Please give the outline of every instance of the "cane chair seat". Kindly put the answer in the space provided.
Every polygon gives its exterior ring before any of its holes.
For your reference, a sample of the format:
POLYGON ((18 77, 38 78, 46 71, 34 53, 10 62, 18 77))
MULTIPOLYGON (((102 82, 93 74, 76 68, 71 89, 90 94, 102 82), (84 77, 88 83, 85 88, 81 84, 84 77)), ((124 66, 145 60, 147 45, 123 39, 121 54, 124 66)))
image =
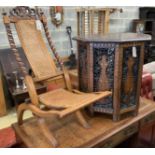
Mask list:
POLYGON ((93 93, 75 93, 68 91, 64 89, 57 89, 53 91, 52 91, 39 95, 39 100, 40 102, 48 107, 50 107, 58 109, 70 109, 74 108, 74 111, 79 109, 81 106, 81 108, 86 106, 94 102, 107 96, 111 95, 111 92, 109 91, 105 91, 97 94, 93 93))

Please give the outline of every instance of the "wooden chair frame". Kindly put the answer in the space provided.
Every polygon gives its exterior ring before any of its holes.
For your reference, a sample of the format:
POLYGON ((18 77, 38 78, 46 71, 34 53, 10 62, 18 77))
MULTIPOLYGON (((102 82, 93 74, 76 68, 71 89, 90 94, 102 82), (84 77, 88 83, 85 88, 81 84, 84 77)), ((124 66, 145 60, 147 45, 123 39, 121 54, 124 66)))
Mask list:
POLYGON ((110 14, 114 13, 114 12, 118 11, 122 13, 123 11, 122 9, 114 8, 101 8, 89 7, 87 8, 81 8, 77 9, 77 35, 79 36, 83 35, 81 36, 96 34, 103 35, 109 32, 110 14), (96 26, 97 30, 95 32, 95 28, 96 26))
MULTIPOLYGON (((90 99, 86 100, 83 104, 77 104, 64 109, 58 108, 54 106, 48 106, 44 104, 44 108, 41 108, 40 103, 41 102, 39 96, 37 94, 35 87, 34 82, 44 82, 50 79, 55 78, 59 76, 63 76, 66 86, 67 89, 70 94, 76 94, 80 96, 87 97, 88 99, 88 94, 86 93, 79 92, 78 90, 73 90, 71 84, 69 75, 67 71, 63 66, 63 63, 61 62, 59 57, 55 49, 52 44, 49 34, 47 26, 47 21, 43 13, 42 12, 38 15, 37 15, 35 10, 28 7, 16 7, 10 14, 8 17, 6 13, 3 14, 3 19, 6 29, 10 45, 13 52, 15 56, 21 70, 24 75, 26 84, 30 99, 30 103, 23 103, 18 106, 17 110, 17 114, 19 127, 23 125, 23 115, 26 110, 30 110, 33 114, 38 120, 38 125, 40 129, 49 142, 55 147, 59 145, 56 139, 48 128, 44 120, 45 117, 50 117, 54 115, 59 116, 57 117, 62 118, 74 112, 79 122, 84 128, 89 128, 90 126, 89 125, 83 116, 80 110, 85 107, 102 98, 111 95, 111 92, 108 91, 95 93, 89 93, 89 94, 90 99), (42 22, 45 30, 46 36, 48 40, 50 46, 56 58, 58 63, 61 67, 62 71, 61 73, 51 75, 39 78, 35 76, 33 80, 29 74, 28 76, 27 70, 24 65, 16 47, 11 30, 10 23, 14 23, 15 24, 22 20, 27 21, 31 21, 38 20, 38 19, 42 22)), ((29 61, 32 68, 33 68, 32 61, 29 57, 27 57, 28 61, 29 61)), ((22 41, 21 36, 19 38, 21 42, 22 41)), ((50 69, 52 70, 56 69, 56 67, 53 68, 50 69)), ((18 29, 17 25, 16 24, 16 29, 18 29)), ((26 49, 23 46, 24 50, 26 49)))
POLYGON ((2 75, 0 71, 0 117, 6 115, 7 112, 6 107, 5 97, 4 92, 3 84, 2 75))

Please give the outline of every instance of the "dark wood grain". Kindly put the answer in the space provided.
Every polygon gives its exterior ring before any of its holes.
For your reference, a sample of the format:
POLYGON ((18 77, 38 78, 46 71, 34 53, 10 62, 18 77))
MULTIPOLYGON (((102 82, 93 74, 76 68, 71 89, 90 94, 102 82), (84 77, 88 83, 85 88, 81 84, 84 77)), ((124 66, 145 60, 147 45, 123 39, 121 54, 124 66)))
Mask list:
POLYGON ((102 100, 95 103, 93 107, 94 112, 106 113, 113 115, 113 120, 117 121, 120 119, 120 115, 128 112, 132 112, 136 115, 138 112, 139 105, 140 85, 142 72, 142 68, 144 56, 144 43, 148 42, 152 37, 149 35, 133 33, 110 33, 103 36, 99 35, 81 36, 74 38, 78 44, 78 60, 79 88, 82 91, 86 92, 101 91, 110 90, 113 92, 113 96, 102 100))
POLYGON ((117 54, 115 56, 115 66, 116 66, 114 70, 114 77, 115 75, 114 82, 114 86, 113 90, 114 88, 113 101, 113 110, 114 108, 113 116, 113 120, 115 121, 119 120, 120 116, 120 97, 117 96, 120 96, 121 83, 122 73, 122 64, 121 66, 123 55, 123 48, 122 48, 118 46, 116 48, 116 52, 117 54))

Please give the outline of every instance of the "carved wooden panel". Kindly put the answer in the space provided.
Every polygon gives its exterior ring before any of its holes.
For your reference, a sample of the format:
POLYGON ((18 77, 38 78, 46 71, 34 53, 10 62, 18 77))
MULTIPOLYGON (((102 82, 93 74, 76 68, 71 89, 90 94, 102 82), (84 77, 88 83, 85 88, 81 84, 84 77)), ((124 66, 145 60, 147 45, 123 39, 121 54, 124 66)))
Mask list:
MULTIPOLYGON (((90 51, 87 50, 87 48, 86 44, 79 44, 79 78, 80 90, 86 92, 90 91, 89 88, 90 83, 88 79, 89 77, 90 68, 88 67, 91 63, 93 67, 93 74, 92 79, 93 87, 93 91, 101 91, 110 90, 114 93, 114 78, 122 80, 121 81, 120 92, 120 96, 116 96, 119 98, 120 102, 120 110, 134 106, 136 106, 137 100, 136 101, 137 91, 137 81, 139 78, 139 74, 138 74, 140 62, 140 46, 135 46, 135 47, 130 45, 123 48, 122 55, 123 53, 122 58, 120 63, 122 66, 121 76, 115 77, 114 72, 119 66, 115 66, 115 56, 116 54, 120 54, 116 51, 116 46, 119 44, 113 43, 94 43, 92 46, 92 55, 90 55, 90 51), (134 57, 133 54, 133 47, 136 48, 136 54, 134 57), (90 61, 91 56, 92 57, 93 57, 92 61, 90 61)), ((96 102, 93 106, 94 111, 98 112, 113 113, 114 109, 114 105, 112 104, 116 101, 114 101, 113 96, 109 96, 105 98, 96 102)))
MULTIPOLYGON (((114 71, 115 53, 115 44, 111 45, 112 44, 104 44, 98 43, 100 44, 94 44, 93 47, 93 57, 94 65, 93 63, 94 71, 94 91, 100 91, 109 90, 113 90, 114 78, 114 71)), ((113 111, 113 107, 112 104, 113 100, 112 96, 110 96, 106 98, 99 101, 94 104, 94 110, 97 111, 101 111, 106 109, 106 113, 107 112, 111 113, 113 111)))
POLYGON ((142 34, 126 33, 117 33, 115 34, 109 34, 102 36, 94 35, 87 37, 81 37, 74 38, 81 44, 78 48, 79 60, 79 74, 80 79, 79 84, 81 90, 86 92, 89 91, 95 91, 93 92, 109 90, 112 91, 112 96, 107 97, 98 101, 93 104, 92 109, 96 112, 105 113, 113 115, 113 120, 119 120, 121 115, 128 112, 133 112, 136 116, 138 112, 139 102, 140 87, 142 71, 142 67, 144 56, 144 42, 151 40, 150 36, 142 34), (92 90, 89 89, 89 85, 93 86, 92 90))
POLYGON ((22 19, 22 20, 25 19, 37 19, 37 14, 35 9, 25 6, 18 6, 16 7, 10 11, 10 18, 14 18, 14 17, 19 20, 22 19))
POLYGON ((139 61, 140 55, 140 46, 136 46, 136 55, 137 56, 133 57, 133 53, 132 46, 130 46, 128 47, 123 49, 123 53, 122 68, 122 76, 121 93, 121 108, 124 108, 129 107, 135 105, 136 105, 136 93, 138 88, 137 87, 137 82, 139 79, 139 73, 138 75, 139 67, 140 63, 139 65, 140 59, 139 61))
POLYGON ((100 91, 109 90, 113 88, 114 69, 115 47, 107 44, 106 44, 94 44, 93 47, 94 47, 93 50, 94 70, 94 91, 100 91))

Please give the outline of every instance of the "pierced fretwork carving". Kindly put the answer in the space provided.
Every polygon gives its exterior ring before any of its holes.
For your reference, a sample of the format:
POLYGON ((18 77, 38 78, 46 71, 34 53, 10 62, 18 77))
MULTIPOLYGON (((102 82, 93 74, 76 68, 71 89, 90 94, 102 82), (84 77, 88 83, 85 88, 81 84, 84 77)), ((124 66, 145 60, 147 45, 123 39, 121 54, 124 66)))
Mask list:
POLYGON ((113 84, 114 70, 114 64, 115 50, 114 46, 109 46, 105 44, 106 45, 98 44, 94 44, 94 76, 94 91, 98 91, 109 90, 113 88, 113 84), (102 90, 101 88, 102 86, 102 90))
MULTIPOLYGON (((87 55, 86 59, 83 57, 83 65, 79 66, 78 70, 81 77, 86 77, 82 79, 82 80, 86 80, 86 85, 92 86, 84 91, 89 91, 98 92, 104 91, 107 89, 111 91, 112 95, 103 99, 98 100, 93 104, 91 108, 91 112, 97 112, 109 114, 113 116, 113 121, 118 121, 123 114, 132 112, 134 115, 138 115, 139 101, 140 91, 141 85, 142 67, 144 55, 144 45, 145 41, 149 41, 149 35, 129 33, 109 33, 111 34, 106 34, 102 36, 101 35, 97 35, 79 36, 74 39, 79 43, 86 47, 85 51, 85 55, 87 55), (87 68, 87 74, 83 69, 83 68, 87 68)), ((78 54, 80 54, 84 47, 78 46, 78 54)), ((83 89, 83 83, 80 78, 79 82, 80 88, 83 89)), ((78 62, 81 63, 81 57, 78 62)))
MULTIPOLYGON (((112 45, 108 44, 94 44, 94 50, 93 48, 94 54, 94 91, 100 91, 109 90, 113 90, 114 74, 115 53, 115 44, 112 45)), ((106 112, 109 113, 113 111, 113 104, 112 106, 113 101, 112 96, 110 96, 108 97, 96 102, 94 105, 94 110, 102 112, 101 111, 106 109, 106 112)))
POLYGON ((139 62, 140 52, 140 48, 138 45, 136 48, 137 57, 133 57, 132 54, 132 45, 131 47, 125 48, 124 47, 123 53, 122 74, 122 78, 121 99, 121 107, 124 108, 131 106, 136 105, 136 95, 137 89, 136 85, 138 78, 139 62))
POLYGON ((37 14, 35 10, 35 9, 25 6, 18 6, 16 7, 10 11, 10 15, 17 18, 18 19, 22 18, 23 19, 36 19, 37 14))

